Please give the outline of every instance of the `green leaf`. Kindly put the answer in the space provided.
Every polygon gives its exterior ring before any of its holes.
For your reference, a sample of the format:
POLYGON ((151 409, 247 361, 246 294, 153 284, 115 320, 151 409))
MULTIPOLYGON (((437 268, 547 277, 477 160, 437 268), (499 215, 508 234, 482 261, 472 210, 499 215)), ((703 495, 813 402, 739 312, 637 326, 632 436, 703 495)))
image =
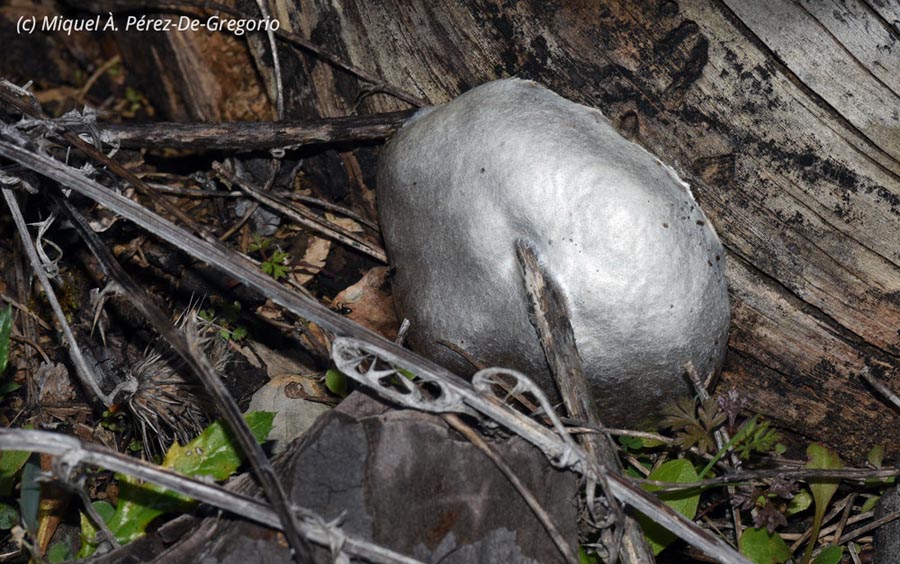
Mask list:
POLYGON ((273 252, 269 260, 265 261, 261 265, 262 270, 267 274, 278 280, 287 276, 288 269, 286 265, 289 258, 289 255, 280 249, 273 252))
POLYGON ((18 524, 19 520, 19 514, 14 506, 4 503, 0 503, 0 530, 8 530, 18 524))
POLYGON ((26 529, 32 536, 37 530, 37 522, 41 491, 40 484, 37 479, 41 476, 40 462, 39 455, 35 454, 31 454, 28 460, 23 467, 22 473, 19 502, 20 512, 26 529))
POLYGON ((648 438, 642 438, 643 448, 648 449, 653 449, 662 446, 668 445, 668 443, 664 441, 656 439, 648 438))
POLYGON ((713 430, 725 421, 725 415, 719 410, 715 398, 711 398, 699 404, 693 399, 686 396, 664 406, 662 426, 671 428, 675 433, 676 437, 675 444, 686 450, 695 446, 703 453, 712 452, 715 448, 715 441, 713 437, 713 430))
MULTIPOLYGON (((650 480, 684 484, 698 481, 696 470, 690 462, 684 459, 669 460, 662 464, 646 478, 650 480)), ((696 514, 699 501, 699 490, 681 490, 683 491, 667 492, 659 494, 659 499, 687 518, 692 520, 696 514)), ((640 515, 639 520, 654 555, 658 554, 678 537, 645 516, 640 515)), ((658 486, 644 484, 641 488, 651 492, 662 489, 658 486)))
POLYGON ((768 452, 776 449, 781 436, 778 432, 771 428, 768 421, 760 421, 755 415, 739 430, 735 437, 734 449, 741 459, 746 460, 755 452, 768 452))
MULTIPOLYGON (((95 540, 98 530, 90 519, 86 514, 80 513, 80 524, 81 528, 80 533, 81 547, 75 558, 79 560, 86 558, 93 553, 96 548, 95 540)), ((115 508, 109 503, 105 501, 95 501, 91 504, 106 524, 108 524, 115 512, 115 508)))
MULTIPOLYGON (((883 465, 884 453, 884 445, 877 445, 869 451, 867 458, 869 465, 876 469, 881 469, 883 465)), ((872 487, 882 485, 893 484, 895 480, 894 476, 887 478, 873 478, 865 480, 864 485, 867 487, 872 487)))
POLYGON ((802 489, 799 493, 795 494, 788 504, 787 511, 788 516, 796 514, 806 510, 812 505, 813 499, 808 490, 802 489))
POLYGON ((239 301, 234 301, 230 303, 224 303, 222 306, 222 314, 225 319, 230 323, 236 322, 241 311, 242 307, 239 301))
POLYGON ((844 551, 844 546, 839 546, 831 545, 822 550, 813 561, 812 564, 837 564, 841 561, 844 551))
POLYGON ((863 513, 873 510, 877 504, 881 497, 880 495, 865 495, 866 499, 861 507, 860 512, 863 513))
POLYGON ((330 368, 326 371, 325 378, 325 385, 328 390, 341 397, 345 397, 349 394, 347 378, 343 373, 334 368, 330 368))
POLYGON ((884 456, 884 445, 875 445, 869 452, 867 458, 869 464, 874 468, 879 469, 882 467, 884 456))
POLYGON ((104 522, 108 522, 111 518, 115 511, 115 507, 108 502, 101 500, 99 500, 92 503, 92 505, 104 522))
POLYGON ((579 546, 579 564, 602 564, 600 559, 598 555, 593 553, 588 553, 583 546, 579 546))
POLYGON ((258 234, 254 233, 249 248, 251 252, 261 251, 267 249, 271 244, 271 240, 267 238, 263 237, 258 234))
MULTIPOLYGON (((818 479, 810 479, 809 482, 814 502, 814 516, 810 540, 802 560, 802 564, 809 564, 827 508, 838 487, 838 480, 818 479)), ((823 469, 828 470, 839 469, 843 467, 843 463, 836 452, 818 443, 811 443, 807 450, 808 461, 806 465, 807 469, 823 469)))
POLYGON ((619 444, 627 451, 635 451, 640 450, 643 446, 643 442, 641 438, 624 435, 619 435, 618 440, 619 444))
POLYGON ((7 306, 6 310, 0 310, 0 375, 4 372, 8 363, 10 337, 12 326, 12 313, 11 306, 7 306))
POLYGON ((63 541, 59 541, 50 546, 47 552, 46 557, 50 564, 55 564, 67 561, 68 560, 72 560, 73 558, 69 544, 63 541))
POLYGON ((0 396, 8 394, 17 390, 21 388, 21 384, 11 381, 0 384, 0 396))
POLYGON ((10 450, 0 452, 0 496, 9 496, 12 492, 13 487, 15 483, 15 477, 27 461, 31 453, 27 451, 18 451, 10 450))
MULTIPOLYGON (((162 466, 193 477, 210 477, 216 480, 224 480, 235 472, 243 457, 230 434, 221 423, 217 422, 209 426, 195 439, 183 447, 174 443, 166 455, 162 466)), ((271 431, 275 413, 258 411, 246 414, 245 418, 256 440, 262 443, 271 431)))
MULTIPOLYGON (((125 544, 143 535, 148 525, 157 517, 168 512, 185 510, 193 504, 193 500, 155 485, 143 483, 132 477, 116 474, 119 481, 119 503, 107 525, 120 543, 125 544)), ((220 422, 209 426, 195 439, 183 447, 173 443, 163 460, 162 467, 196 478, 210 478, 216 480, 224 480, 233 474, 241 464, 243 457, 232 436, 220 422)), ((245 418, 256 440, 262 444, 271 430, 275 414, 270 412, 249 412, 245 418)), ((97 547, 86 541, 87 550, 82 550, 88 557, 97 547)))
POLYGON ((763 528, 748 528, 742 533, 739 543, 739 551, 755 564, 780 564, 788 560, 792 555, 790 549, 781 537, 776 533, 769 533, 767 529, 763 528))
MULTIPOLYGON (((112 533, 121 544, 126 544, 143 535, 148 525, 157 517, 168 512, 187 510, 191 505, 191 500, 173 492, 161 488, 152 484, 145 484, 133 477, 121 474, 115 474, 119 484, 119 503, 114 514, 107 523, 112 533)), ((86 545, 91 546, 87 555, 92 554, 95 547, 89 540, 86 545)))

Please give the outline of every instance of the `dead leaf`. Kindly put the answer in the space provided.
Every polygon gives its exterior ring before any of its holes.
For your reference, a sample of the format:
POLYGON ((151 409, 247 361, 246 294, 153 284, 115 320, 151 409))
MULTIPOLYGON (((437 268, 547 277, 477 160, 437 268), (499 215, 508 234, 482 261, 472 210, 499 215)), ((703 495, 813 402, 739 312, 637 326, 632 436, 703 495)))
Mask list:
POLYGON ((337 295, 332 303, 332 309, 342 313, 354 321, 376 332, 389 339, 395 339, 399 327, 399 323, 390 289, 389 279, 391 270, 387 267, 373 267, 358 282, 342 291, 337 295))
POLYGON ((295 269, 292 273, 294 279, 298 284, 303 285, 307 283, 324 268, 332 245, 330 240, 317 237, 311 237, 301 260, 304 264, 302 269, 295 269))

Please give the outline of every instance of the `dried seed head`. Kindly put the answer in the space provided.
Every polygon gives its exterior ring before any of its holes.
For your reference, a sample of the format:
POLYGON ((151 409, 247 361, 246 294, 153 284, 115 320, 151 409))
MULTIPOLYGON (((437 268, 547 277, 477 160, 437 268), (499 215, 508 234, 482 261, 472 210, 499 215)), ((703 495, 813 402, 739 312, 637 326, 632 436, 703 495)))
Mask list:
MULTIPOLYGON (((184 445, 200 433, 206 423, 209 404, 204 391, 182 361, 160 341, 150 346, 140 360, 130 367, 127 376, 130 385, 125 388, 126 399, 120 401, 125 404, 132 415, 147 454, 164 453, 175 440, 184 445)), ((191 345, 207 357, 217 372, 221 372, 226 366, 230 357, 230 351, 225 341, 217 336, 217 329, 213 322, 200 318, 197 309, 189 309, 182 314, 176 322, 179 329, 186 334, 191 345)))

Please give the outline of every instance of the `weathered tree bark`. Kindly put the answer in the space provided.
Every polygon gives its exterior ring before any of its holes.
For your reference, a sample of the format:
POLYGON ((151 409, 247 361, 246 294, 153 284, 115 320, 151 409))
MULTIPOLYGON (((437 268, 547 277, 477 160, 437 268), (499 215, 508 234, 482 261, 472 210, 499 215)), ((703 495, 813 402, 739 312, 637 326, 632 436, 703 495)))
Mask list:
MULTIPOLYGON (((734 317, 724 378, 725 386, 735 386, 757 409, 788 429, 833 445, 856 457, 879 442, 896 455, 899 417, 857 377, 864 365, 896 391, 900 352, 900 37, 900 5, 880 0, 766 0, 571 2, 556 4, 534 1, 501 4, 480 0, 447 3, 349 0, 338 3, 316 0, 297 5, 276 2, 281 25, 430 102, 443 103, 476 84, 512 74, 539 81, 570 99, 599 108, 626 134, 674 166, 690 184, 725 245, 734 317)), ((290 118, 337 117, 351 113, 361 86, 352 76, 282 42, 279 49, 290 118)), ((249 43, 270 97, 274 89, 264 39, 256 36, 249 43)), ((404 109, 409 106, 381 94, 365 98, 359 111, 371 113, 404 109)), ((159 67, 176 88, 199 87, 176 68, 159 67)), ((145 40, 140 33, 120 38, 121 42, 145 40)), ((255 2, 244 2, 240 9, 255 14, 255 2)), ((212 56, 195 49, 192 57, 212 56)), ((188 34, 178 41, 200 41, 188 34)))

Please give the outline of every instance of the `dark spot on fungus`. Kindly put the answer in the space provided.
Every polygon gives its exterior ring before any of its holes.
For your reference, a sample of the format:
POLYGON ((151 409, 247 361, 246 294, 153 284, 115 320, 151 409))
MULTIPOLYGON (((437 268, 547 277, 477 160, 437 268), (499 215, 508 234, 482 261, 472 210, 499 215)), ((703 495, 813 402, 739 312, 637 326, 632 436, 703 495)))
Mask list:
POLYGON ((485 168, 482 167, 480 170, 481 173, 485 173, 485 168))
POLYGON ((663 224, 662 222, 662 226, 665 228, 669 228, 669 224, 664 222, 663 224))

